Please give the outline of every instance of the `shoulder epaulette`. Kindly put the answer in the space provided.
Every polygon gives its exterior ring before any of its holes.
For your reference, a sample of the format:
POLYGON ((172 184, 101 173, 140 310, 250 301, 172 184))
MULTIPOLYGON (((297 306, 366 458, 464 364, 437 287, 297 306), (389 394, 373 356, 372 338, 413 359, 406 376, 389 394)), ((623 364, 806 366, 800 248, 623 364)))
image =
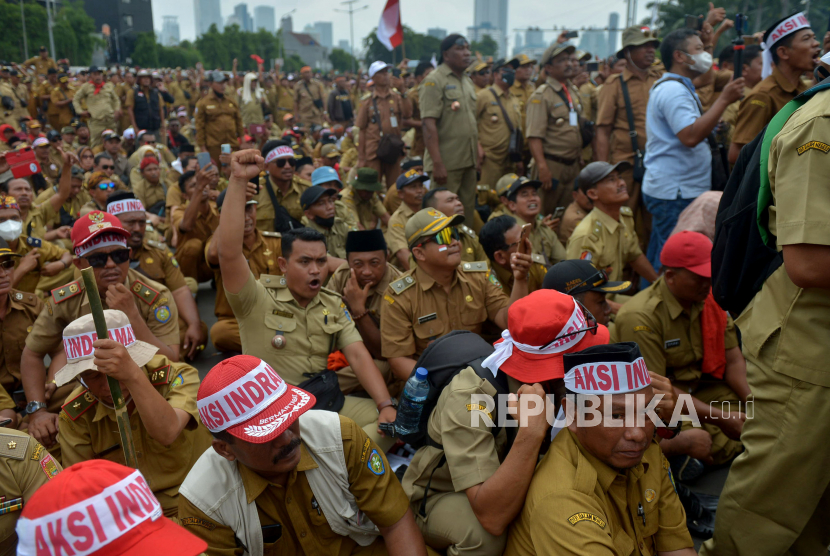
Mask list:
POLYGON ((161 367, 154 370, 149 374, 149 379, 152 385, 155 386, 167 385, 170 382, 172 373, 170 364, 165 366, 161 367))
POLYGON ((264 231, 260 233, 264 236, 269 237, 281 238, 281 233, 278 232, 264 231))
POLYGON ((99 402, 88 390, 84 390, 77 396, 67 401, 62 407, 62 409, 71 420, 75 421, 83 414, 96 404, 99 402))
POLYGON ((406 275, 397 280, 390 283, 390 286, 395 294, 399 295, 411 287, 416 283, 415 279, 410 275, 406 275))
POLYGON ((20 303, 25 305, 29 305, 33 306, 37 304, 37 297, 33 294, 26 292, 16 290, 12 289, 10 294, 15 302, 20 303))
POLYGON ((539 263, 537 264, 545 265, 546 264, 544 256, 540 254, 531 254, 531 258, 534 263, 539 263))
POLYGON ((543 94, 546 89, 548 86, 548 84, 546 83, 542 83, 544 84, 539 85, 534 92, 534 94, 536 93, 543 94))
POLYGON ((485 261, 478 261, 474 262, 462 263, 461 268, 466 272, 487 272, 489 269, 488 263, 485 261))
POLYGON ((281 288, 286 287, 286 280, 284 276, 271 275, 265 274, 261 274, 259 280, 265 288, 281 288))
POLYGON ((459 229, 464 233, 475 239, 477 237, 474 231, 466 225, 463 224, 459 226, 459 229))
POLYGON ((30 246, 35 248, 39 248, 42 247, 42 240, 34 237, 28 236, 26 239, 26 243, 30 246))
POLYGON ((371 92, 367 92, 362 96, 360 100, 362 101, 367 99, 371 97, 372 93, 371 92))
POLYGON ((627 216, 633 216, 633 212, 631 208, 628 206, 624 206, 620 207, 620 213, 627 216))
POLYGON ((0 456, 17 460, 23 460, 26 454, 27 448, 31 438, 29 435, 24 435, 20 436, 4 433, 0 433, 0 456))
POLYGON ((135 280, 131 286, 131 290, 136 297, 151 307, 158 297, 160 293, 146 284, 139 280, 135 280))
POLYGON ((487 192, 491 191, 491 189, 489 185, 485 184, 479 184, 481 185, 477 185, 476 188, 478 191, 482 191, 487 192))
POLYGON ((81 281, 78 280, 57 288, 56 288, 51 291, 52 299, 56 305, 81 293, 82 289, 81 281))
POLYGON ((592 234, 598 235, 601 233, 602 227, 602 222, 598 220, 595 220, 594 223, 592 230, 592 234))
POLYGON ((152 247, 163 250, 164 250, 168 249, 166 245, 160 242, 158 242, 154 240, 147 240, 146 243, 152 247))

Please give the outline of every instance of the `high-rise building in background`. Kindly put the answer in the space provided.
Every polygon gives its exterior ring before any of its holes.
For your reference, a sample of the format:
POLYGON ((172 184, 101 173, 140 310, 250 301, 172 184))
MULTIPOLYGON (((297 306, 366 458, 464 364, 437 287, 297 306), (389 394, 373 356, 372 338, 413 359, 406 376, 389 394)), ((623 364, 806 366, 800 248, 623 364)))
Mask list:
POLYGON ((544 38, 544 32, 537 27, 535 28, 528 28, 525 33, 525 47, 542 47, 546 45, 544 38))
POLYGON ((144 32, 154 33, 152 7, 149 2, 128 2, 108 0, 85 0, 84 9, 88 15, 94 19, 96 32, 100 33, 104 25, 108 25, 110 29, 110 35, 108 39, 108 49, 107 56, 109 61, 120 63, 126 63, 131 57, 137 37, 144 32))
POLYGON ((254 32, 263 29, 270 33, 275 33, 275 11, 273 7, 267 6, 258 6, 254 8, 254 32))
MULTIPOLYGON (((468 33, 478 36, 485 34, 489 34, 499 45, 498 57, 506 56, 507 51, 508 23, 508 0, 475 0, 474 9, 474 26, 468 29, 468 33), (497 40, 493 30, 499 31, 497 40), (469 29, 474 29, 474 33, 469 33, 469 29), (485 31, 489 26, 490 32, 485 31)), ((468 37, 469 40, 479 40, 473 38, 468 37)))
POLYGON ((280 28, 284 33, 288 33, 293 32, 293 21, 290 15, 282 18, 280 22, 280 28))
POLYGON ((312 24, 306 24, 303 29, 302 34, 308 35, 316 44, 321 44, 321 39, 317 29, 312 24))
POLYGON ((244 24, 240 18, 236 14, 232 14, 225 18, 224 28, 228 28, 236 25, 239 29, 244 31, 244 24))
POLYGON ((220 0, 194 0, 194 8, 196 32, 197 37, 207 33, 211 25, 216 25, 217 29, 221 31, 223 24, 221 13, 221 4, 220 0))
POLYGON ((233 16, 236 17, 241 30, 251 32, 253 31, 253 22, 248 10, 246 2, 235 5, 233 16))
POLYGON ((330 49, 333 45, 333 39, 332 22, 315 22, 313 26, 321 44, 323 46, 330 49))
POLYGON ((494 60, 506 56, 506 43, 505 38, 501 30, 495 27, 488 22, 485 22, 482 26, 476 27, 467 27, 467 39, 472 42, 478 42, 482 41, 485 35, 490 37, 498 46, 498 51, 494 56, 494 60))
POLYGON ((594 58, 599 57, 603 58, 609 56, 609 52, 607 36, 607 31, 603 29, 597 30, 588 29, 580 32, 578 48, 585 52, 589 52, 594 58))
POLYGON ((620 17, 618 13, 612 12, 609 16, 609 20, 608 47, 611 53, 617 52, 618 48, 617 44, 619 33, 619 21, 620 17))
POLYGON ((349 41, 345 39, 341 39, 338 43, 338 48, 345 51, 346 52, 351 54, 351 49, 349 41))
POLYGON ((429 28, 427 31, 428 36, 429 36, 442 40, 447 36, 447 29, 439 28, 429 28))
POLYGON ((180 31, 176 16, 163 16, 163 24, 159 39, 161 44, 168 47, 178 45, 180 40, 180 31))

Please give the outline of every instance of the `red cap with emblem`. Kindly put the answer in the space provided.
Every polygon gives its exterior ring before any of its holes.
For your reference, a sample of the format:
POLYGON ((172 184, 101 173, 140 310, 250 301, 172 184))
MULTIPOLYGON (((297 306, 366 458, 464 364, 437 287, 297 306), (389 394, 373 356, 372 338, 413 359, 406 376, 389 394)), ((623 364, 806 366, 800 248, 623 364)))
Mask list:
POLYGON ((81 256, 94 249, 111 245, 122 245, 126 248, 126 239, 130 237, 130 232, 126 230, 116 216, 100 211, 94 211, 77 219, 72 228, 71 237, 76 255, 81 256))

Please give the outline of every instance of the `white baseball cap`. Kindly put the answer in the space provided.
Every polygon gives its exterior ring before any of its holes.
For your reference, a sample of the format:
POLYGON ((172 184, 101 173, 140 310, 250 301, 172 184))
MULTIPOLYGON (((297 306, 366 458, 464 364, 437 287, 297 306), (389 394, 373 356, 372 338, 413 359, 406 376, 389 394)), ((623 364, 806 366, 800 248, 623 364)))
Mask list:
POLYGON ((132 127, 125 129, 123 133, 123 138, 128 140, 131 139, 135 139, 135 132, 132 127))
POLYGON ((382 61, 375 61, 370 66, 368 74, 369 78, 371 78, 378 72, 392 67, 391 65, 382 61))

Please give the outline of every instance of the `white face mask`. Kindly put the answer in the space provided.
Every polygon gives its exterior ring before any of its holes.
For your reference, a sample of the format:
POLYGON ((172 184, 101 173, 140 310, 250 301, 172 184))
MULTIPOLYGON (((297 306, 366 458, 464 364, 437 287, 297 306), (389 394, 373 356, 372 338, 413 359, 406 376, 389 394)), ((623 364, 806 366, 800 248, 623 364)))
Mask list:
POLYGON ((1 238, 8 242, 18 239, 21 234, 23 226, 22 221, 7 220, 4 222, 0 223, 0 238, 1 238))
POLYGON ((685 54, 695 62, 688 66, 691 70, 701 74, 705 73, 712 67, 713 61, 713 55, 705 51, 693 55, 688 53, 685 54))

